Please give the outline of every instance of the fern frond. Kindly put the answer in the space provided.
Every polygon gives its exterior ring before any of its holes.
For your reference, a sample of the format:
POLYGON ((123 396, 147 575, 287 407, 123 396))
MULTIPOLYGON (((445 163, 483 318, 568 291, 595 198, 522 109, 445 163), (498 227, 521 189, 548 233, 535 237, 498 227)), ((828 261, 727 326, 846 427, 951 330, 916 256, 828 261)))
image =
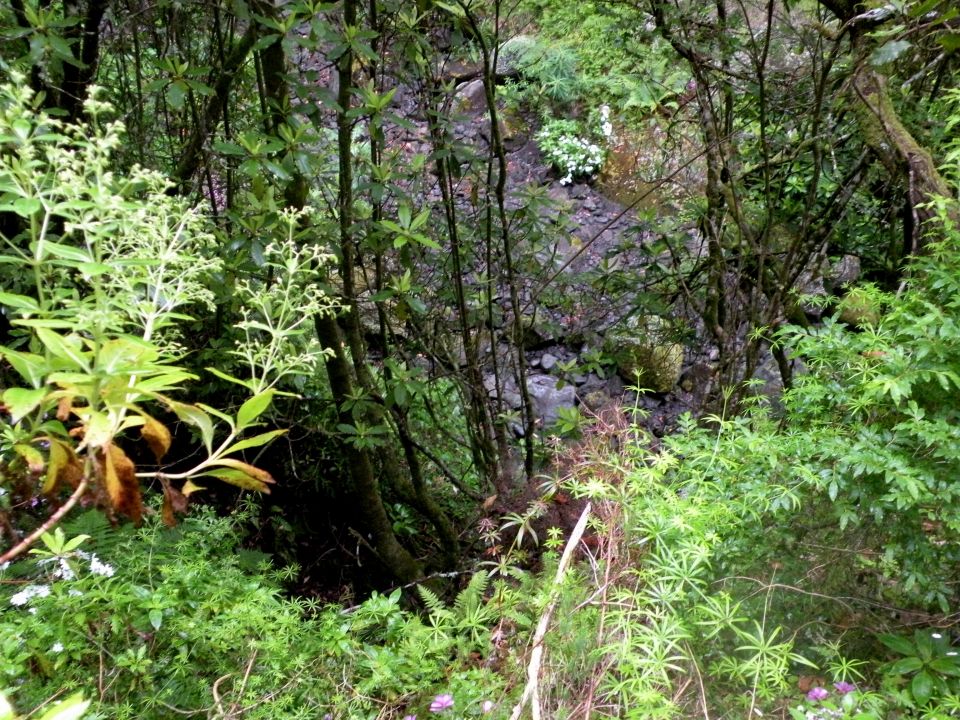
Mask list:
POLYGON ((475 573, 467 585, 458 595, 454 602, 453 611, 456 617, 462 619, 471 614, 479 606, 484 602, 484 595, 489 585, 490 581, 489 574, 482 570, 475 573))
POLYGON ((444 603, 434 592, 424 585, 418 585, 417 590, 427 609, 432 614, 439 614, 447 610, 444 603))

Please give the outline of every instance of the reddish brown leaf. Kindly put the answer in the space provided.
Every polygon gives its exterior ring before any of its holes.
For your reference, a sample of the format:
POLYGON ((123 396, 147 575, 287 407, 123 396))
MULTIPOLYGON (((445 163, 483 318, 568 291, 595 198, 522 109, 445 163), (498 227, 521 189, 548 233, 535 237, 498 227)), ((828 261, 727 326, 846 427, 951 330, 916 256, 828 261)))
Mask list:
POLYGON ((65 422, 70 416, 72 412, 72 398, 68 396, 60 397, 57 408, 56 416, 61 422, 65 422))
POLYGON ((820 676, 808 675, 801 675, 798 679, 798 689, 805 694, 815 687, 826 687, 826 679, 820 676))
POLYGON ((103 457, 104 479, 108 496, 114 509, 130 517, 136 524, 142 520, 142 503, 139 482, 135 474, 135 465, 120 448, 110 443, 101 448, 103 457))

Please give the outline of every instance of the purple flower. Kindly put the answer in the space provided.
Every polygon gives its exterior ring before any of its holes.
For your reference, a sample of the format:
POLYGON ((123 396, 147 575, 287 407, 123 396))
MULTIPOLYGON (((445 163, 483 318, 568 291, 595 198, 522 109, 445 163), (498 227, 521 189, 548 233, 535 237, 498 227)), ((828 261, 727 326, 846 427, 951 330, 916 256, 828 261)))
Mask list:
POLYGON ((490 713, 494 707, 494 703, 490 700, 485 700, 482 704, 481 710, 485 714, 490 713))
POLYGON ((808 700, 815 701, 820 701, 825 699, 829 696, 829 691, 824 688, 820 687, 814 687, 808 692, 806 696, 808 700))
POLYGON ((856 691, 856 687, 854 684, 843 681, 834 682, 834 686, 838 693, 844 695, 856 691))
POLYGON ((452 695, 448 694, 442 694, 435 697, 429 708, 430 712, 439 713, 452 708, 454 704, 454 699, 452 695))
POLYGON ((416 716, 415 714, 412 714, 404 716, 403 720, 416 720, 416 716))

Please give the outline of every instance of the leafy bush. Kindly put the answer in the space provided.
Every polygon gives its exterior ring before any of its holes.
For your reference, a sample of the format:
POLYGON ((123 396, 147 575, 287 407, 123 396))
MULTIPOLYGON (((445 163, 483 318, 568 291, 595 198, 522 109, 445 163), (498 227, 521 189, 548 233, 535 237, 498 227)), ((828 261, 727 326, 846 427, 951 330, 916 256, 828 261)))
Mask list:
POLYGON ((226 519, 202 511, 170 530, 152 516, 141 529, 113 530, 100 515, 88 511, 66 526, 67 536, 82 531, 75 539, 48 537, 48 547, 7 570, 0 595, 1 684, 15 689, 14 699, 20 707, 34 707, 55 691, 78 688, 94 696, 93 710, 118 718, 169 718, 172 713, 239 715, 248 718, 316 718, 328 713, 345 718, 373 718, 383 707, 425 709, 436 694, 452 694, 459 712, 479 713, 484 701, 503 697, 502 680, 486 669, 473 666, 472 659, 489 648, 493 614, 483 594, 490 581, 480 573, 449 610, 433 595, 429 625, 400 607, 400 592, 377 595, 351 610, 281 597, 278 581, 290 573, 270 571, 267 556, 237 548, 241 528, 250 518, 244 513, 226 519))

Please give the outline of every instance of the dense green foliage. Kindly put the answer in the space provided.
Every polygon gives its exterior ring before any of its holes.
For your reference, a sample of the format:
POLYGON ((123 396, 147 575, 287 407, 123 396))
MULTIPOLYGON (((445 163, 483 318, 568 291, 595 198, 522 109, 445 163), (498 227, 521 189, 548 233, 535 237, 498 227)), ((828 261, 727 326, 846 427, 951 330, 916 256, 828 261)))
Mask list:
POLYGON ((21 712, 46 720, 141 717, 410 719, 437 717, 907 719, 960 717, 960 184, 960 12, 948 0, 763 2, 455 2, 239 0, 213 3, 19 0, 0 7, 0 560, 0 720, 21 712))

